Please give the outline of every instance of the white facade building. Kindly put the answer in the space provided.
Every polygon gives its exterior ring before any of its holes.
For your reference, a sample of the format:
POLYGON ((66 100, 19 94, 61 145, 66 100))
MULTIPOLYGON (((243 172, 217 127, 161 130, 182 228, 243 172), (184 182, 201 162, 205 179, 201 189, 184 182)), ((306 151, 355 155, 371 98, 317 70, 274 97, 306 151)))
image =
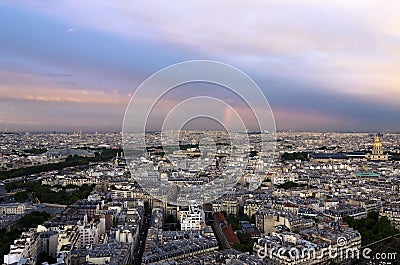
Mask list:
POLYGON ((203 225, 204 225, 205 216, 204 211, 192 205, 190 205, 188 211, 181 211, 180 214, 181 231, 194 230, 201 230, 203 225))

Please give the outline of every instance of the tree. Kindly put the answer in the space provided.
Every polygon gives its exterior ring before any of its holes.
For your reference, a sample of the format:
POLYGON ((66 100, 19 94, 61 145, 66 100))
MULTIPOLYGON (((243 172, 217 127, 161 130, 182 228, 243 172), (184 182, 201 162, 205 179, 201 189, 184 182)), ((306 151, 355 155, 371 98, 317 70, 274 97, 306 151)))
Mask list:
POLYGON ((351 228, 358 230, 362 237, 362 244, 365 245, 372 243, 399 233, 399 232, 390 222, 386 217, 379 217, 379 212, 370 212, 366 218, 359 219, 357 220, 352 217, 348 216, 344 217, 344 221, 349 224, 351 228))
POLYGON ((174 219, 175 219, 173 215, 172 214, 168 214, 166 218, 166 223, 174 223, 174 219))
POLYGON ((19 202, 23 202, 27 201, 29 196, 28 197, 28 192, 24 191, 20 191, 14 194, 14 198, 19 202))
POLYGON ((308 161, 309 159, 308 157, 309 153, 307 152, 296 152, 290 153, 286 152, 281 155, 281 159, 282 161, 293 160, 297 160, 308 161))

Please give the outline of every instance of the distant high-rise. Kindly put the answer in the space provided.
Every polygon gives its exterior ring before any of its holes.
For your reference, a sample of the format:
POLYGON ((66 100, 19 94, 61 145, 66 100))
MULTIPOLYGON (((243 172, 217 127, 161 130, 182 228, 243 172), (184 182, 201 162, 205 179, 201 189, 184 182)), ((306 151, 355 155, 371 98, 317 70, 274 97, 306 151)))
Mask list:
POLYGON ((388 155, 386 154, 384 154, 382 144, 379 136, 377 135, 375 135, 374 143, 372 151, 372 153, 367 154, 366 157, 368 160, 377 161, 387 161, 388 159, 388 155))

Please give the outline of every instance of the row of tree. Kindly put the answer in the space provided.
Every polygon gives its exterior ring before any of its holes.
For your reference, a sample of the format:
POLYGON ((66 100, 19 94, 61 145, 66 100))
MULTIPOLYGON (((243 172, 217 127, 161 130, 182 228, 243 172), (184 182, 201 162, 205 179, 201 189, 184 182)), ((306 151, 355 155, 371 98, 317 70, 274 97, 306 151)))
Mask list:
POLYGON ((81 186, 69 185, 65 187, 61 187, 60 185, 52 186, 47 185, 43 185, 38 181, 33 181, 29 182, 15 182, 7 183, 5 187, 7 191, 17 190, 21 189, 14 196, 16 200, 20 202, 24 202, 31 198, 38 198, 41 203, 52 203, 59 204, 68 205, 72 204, 78 200, 87 198, 87 197, 93 189, 95 185, 89 185, 85 184, 81 186), (55 189, 60 189, 57 191, 53 190, 55 189))
POLYGON ((281 156, 281 161, 287 161, 296 160, 307 161, 309 160, 308 156, 310 154, 307 152, 295 152, 287 153, 289 152, 284 152, 281 156))
POLYGON ((366 218, 359 219, 355 219, 352 217, 345 217, 344 221, 348 223, 350 227, 355 229, 361 233, 362 239, 362 245, 366 245, 380 240, 400 233, 400 231, 395 228, 386 217, 379 217, 379 212, 370 212, 366 218))
POLYGON ((90 163, 107 161, 113 159, 116 155, 118 153, 122 152, 122 149, 102 149, 95 152, 95 157, 87 157, 75 156, 77 155, 67 157, 65 161, 60 162, 27 167, 9 170, 9 171, 0 172, 0 180, 6 180, 4 179, 14 178, 31 175, 54 170, 60 170, 64 168, 71 167, 87 165, 90 163))

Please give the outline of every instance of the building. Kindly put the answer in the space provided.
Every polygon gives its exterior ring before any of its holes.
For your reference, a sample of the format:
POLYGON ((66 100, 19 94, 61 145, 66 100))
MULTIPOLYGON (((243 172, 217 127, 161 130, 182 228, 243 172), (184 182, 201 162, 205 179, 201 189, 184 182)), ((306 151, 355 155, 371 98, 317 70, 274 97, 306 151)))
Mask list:
POLYGON ((73 249, 71 252, 71 265, 90 264, 106 264, 115 265, 124 264, 128 264, 132 263, 133 257, 133 243, 119 242, 112 242, 112 243, 92 245, 90 248, 80 249, 73 249))
POLYGON ((58 241, 59 233, 55 231, 48 231, 40 233, 41 245, 41 252, 47 253, 50 257, 55 258, 57 257, 58 253, 58 241))
POLYGON ((333 262, 337 264, 346 264, 359 255, 361 246, 361 235, 356 231, 343 226, 339 228, 337 223, 324 227, 315 227, 303 230, 298 233, 286 232, 274 233, 270 236, 266 236, 257 240, 254 246, 254 250, 267 264, 276 265, 294 265, 317 264, 329 264, 333 262))
POLYGON ((214 215, 214 224, 213 224, 217 238, 219 239, 219 241, 224 249, 231 248, 231 246, 235 243, 240 243, 240 241, 234 232, 230 224, 226 220, 224 215, 220 212, 216 212, 214 215))
MULTIPOLYGON (((206 256, 218 250, 218 241, 211 233, 207 234, 202 231, 159 231, 158 236, 162 238, 162 244, 156 248, 146 249, 144 251, 141 264, 180 264, 176 261, 182 261, 202 255, 206 256)), ((184 264, 198 264, 196 263, 187 263, 184 264)))
POLYGON ((311 227, 316 224, 314 220, 310 219, 303 218, 293 213, 288 211, 274 210, 263 210, 256 213, 256 227, 263 233, 268 235, 273 233, 277 231, 277 227, 283 226, 292 231, 297 230, 303 229, 311 227))
POLYGON ((382 207, 379 213, 380 216, 383 217, 387 217, 390 222, 398 229, 400 229, 400 205, 398 204, 399 205, 394 205, 390 206, 382 207))
POLYGON ((17 215, 24 214, 26 208, 24 204, 14 203, 9 203, 7 204, 0 204, 0 214, 11 215, 17 215))
POLYGON ((229 198, 230 199, 225 199, 217 200, 213 202, 213 211, 216 212, 226 212, 227 214, 231 214, 235 215, 238 213, 239 207, 239 202, 237 199, 233 199, 229 198))
POLYGON ((375 137, 372 152, 368 154, 366 154, 366 158, 369 160, 374 161, 387 161, 388 159, 388 154, 384 154, 382 144, 379 136, 377 135, 375 135, 375 137))
POLYGON ((101 229, 100 228, 100 221, 94 222, 93 221, 89 223, 87 222, 87 218, 85 215, 85 219, 82 224, 78 224, 79 230, 79 237, 80 235, 79 242, 80 248, 84 248, 89 245, 97 244, 98 242, 101 229))
POLYGON ((38 233, 36 233, 35 229, 31 229, 26 232, 22 232, 21 236, 13 242, 14 243, 10 246, 10 250, 8 254, 4 255, 4 264, 36 264, 37 259, 40 252, 41 240, 38 233))
POLYGON ((189 205, 189 210, 187 211, 181 211, 180 214, 181 231, 194 230, 201 230, 204 224, 205 216, 204 211, 192 205, 189 205))
POLYGON ((257 211, 262 209, 263 205, 262 206, 262 202, 253 200, 248 199, 250 200, 246 200, 243 206, 244 211, 244 215, 245 214, 249 216, 255 215, 257 211))

